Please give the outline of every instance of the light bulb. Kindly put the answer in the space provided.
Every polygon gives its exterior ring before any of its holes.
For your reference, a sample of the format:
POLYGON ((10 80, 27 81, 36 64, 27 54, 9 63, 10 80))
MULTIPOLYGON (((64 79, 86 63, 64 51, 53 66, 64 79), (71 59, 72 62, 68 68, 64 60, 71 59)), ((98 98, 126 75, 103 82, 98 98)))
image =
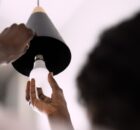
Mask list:
POLYGON ((38 88, 42 88, 43 92, 46 96, 51 97, 51 95, 52 91, 48 82, 48 75, 49 71, 47 69, 42 55, 37 55, 35 58, 35 60, 33 68, 31 71, 29 76, 30 80, 33 78, 35 79, 36 87, 38 88))

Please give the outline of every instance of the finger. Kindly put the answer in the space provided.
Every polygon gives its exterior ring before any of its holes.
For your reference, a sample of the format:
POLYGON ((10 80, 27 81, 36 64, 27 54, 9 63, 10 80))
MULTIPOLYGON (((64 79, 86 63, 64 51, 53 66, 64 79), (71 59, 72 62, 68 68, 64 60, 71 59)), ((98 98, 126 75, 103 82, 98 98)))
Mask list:
POLYGON ((42 88, 37 88, 37 90, 38 98, 46 103, 50 103, 51 102, 51 98, 48 97, 43 94, 42 88))
POLYGON ((10 27, 6 28, 1 32, 1 35, 5 35, 9 32, 9 28, 10 27))
POLYGON ((25 24, 21 23, 20 25, 19 23, 19 27, 24 29, 25 28, 26 28, 25 24))
POLYGON ((26 25, 22 23, 23 24, 21 24, 18 26, 21 31, 22 29, 23 33, 24 31, 26 35, 27 33, 27 36, 31 37, 36 34, 34 34, 34 33, 30 28, 26 27, 26 25))
POLYGON ((8 33, 11 37, 16 35, 17 36, 20 34, 16 31, 18 31, 18 26, 15 22, 15 24, 13 24, 9 27, 7 31, 8 31, 8 33))
POLYGON ((22 32, 22 35, 20 35, 20 40, 24 42, 23 43, 25 44, 26 47, 26 44, 30 44, 30 41, 33 39, 34 35, 33 31, 31 29, 27 28, 25 24, 22 23, 18 25, 18 29, 17 27, 19 33, 21 34, 22 32))
POLYGON ((10 28, 12 29, 17 27, 18 26, 15 22, 14 24, 12 24, 10 28))
POLYGON ((4 29, 1 33, 1 35, 10 35, 10 36, 15 34, 16 31, 18 26, 17 24, 12 24, 11 26, 4 29), (12 33, 11 34, 11 32, 12 32, 12 33))
POLYGON ((59 91, 63 91, 62 90, 58 85, 54 78, 53 79, 53 75, 54 74, 50 73, 48 75, 48 81, 51 87, 53 92, 59 91))
POLYGON ((29 48, 29 44, 26 44, 25 48, 26 52, 29 48))
POLYGON ((13 27, 17 27, 19 25, 15 23, 11 25, 11 29, 13 27))
POLYGON ((30 44, 31 44, 31 41, 34 37, 34 33, 30 30, 29 29, 27 33, 26 36, 27 34, 25 44, 27 48, 28 45, 28 49, 30 44))
POLYGON ((36 96, 35 85, 35 80, 33 78, 30 83, 30 97, 32 105, 35 106, 36 105, 38 100, 37 100, 36 96))
POLYGON ((37 88, 37 92, 38 96, 39 99, 44 100, 46 96, 43 94, 42 88, 37 88))
POLYGON ((27 29, 25 30, 24 31, 22 35, 21 34, 21 38, 23 42, 23 44, 24 44, 26 49, 29 48, 30 44, 31 44, 31 40, 34 38, 34 34, 32 30, 28 29, 27 29))
POLYGON ((18 26, 16 23, 14 24, 12 24, 9 28, 9 32, 12 36, 13 33, 13 35, 17 32, 18 26))
POLYGON ((30 81, 27 82, 26 91, 26 100, 29 101, 30 99, 30 81))
POLYGON ((25 44, 27 45, 25 46, 23 52, 20 54, 22 55, 27 52, 27 51, 29 48, 29 44, 25 44))
POLYGON ((32 33, 31 29, 29 29, 24 25, 26 24, 21 23, 23 24, 19 24, 18 28, 21 33, 23 33, 23 35, 25 35, 27 37, 31 35, 32 35, 32 33))

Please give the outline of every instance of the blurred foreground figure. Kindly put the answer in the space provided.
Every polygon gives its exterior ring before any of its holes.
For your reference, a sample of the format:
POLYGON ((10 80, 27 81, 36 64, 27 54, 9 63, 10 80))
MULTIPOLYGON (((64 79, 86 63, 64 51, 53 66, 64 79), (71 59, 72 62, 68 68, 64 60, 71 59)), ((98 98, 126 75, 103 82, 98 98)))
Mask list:
POLYGON ((80 92, 81 98, 84 102, 90 116, 91 121, 92 125, 100 126, 108 129, 115 130, 140 130, 140 107, 139 103, 140 97, 140 89, 139 91, 140 83, 140 14, 138 14, 132 18, 127 20, 116 26, 108 30, 103 33, 99 42, 96 47, 92 50, 86 63, 77 79, 78 81, 78 87, 80 92))
MULTIPOLYGON (((140 14, 138 14, 131 19, 129 19, 122 23, 104 32, 101 37, 99 42, 96 47, 92 50, 86 63, 80 73, 77 79, 80 96, 84 103, 90 118, 93 130, 140 130, 140 107, 139 103, 140 97, 140 93, 139 89, 140 85, 140 32, 140 14)), ((52 130, 73 130, 66 104, 62 91, 58 86, 56 82, 50 74, 49 76, 49 81, 51 86, 53 90, 53 93, 51 98, 46 97, 40 89, 37 89, 38 97, 36 96, 35 91, 35 82, 34 80, 27 82, 26 98, 30 103, 40 111, 48 115, 52 130), (59 126, 58 128, 54 125, 59 126)))

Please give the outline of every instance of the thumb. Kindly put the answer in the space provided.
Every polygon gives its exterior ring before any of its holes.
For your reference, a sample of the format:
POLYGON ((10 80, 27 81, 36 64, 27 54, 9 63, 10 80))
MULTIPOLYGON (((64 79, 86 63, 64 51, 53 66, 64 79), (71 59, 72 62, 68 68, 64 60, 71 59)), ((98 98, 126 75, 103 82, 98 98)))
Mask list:
POLYGON ((53 73, 51 71, 48 75, 48 81, 51 87, 53 92, 60 90, 62 89, 58 86, 58 85, 54 78, 53 77, 53 73))

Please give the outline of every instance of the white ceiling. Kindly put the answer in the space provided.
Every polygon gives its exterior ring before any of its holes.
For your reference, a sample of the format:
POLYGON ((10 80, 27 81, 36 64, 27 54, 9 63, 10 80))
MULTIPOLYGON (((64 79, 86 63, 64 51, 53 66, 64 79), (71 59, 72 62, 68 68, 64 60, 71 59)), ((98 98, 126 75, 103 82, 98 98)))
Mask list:
MULTIPOLYGON (((52 20, 58 30, 70 48, 72 53, 72 60, 70 66, 63 72, 56 77, 57 80, 64 91, 68 104, 72 119, 74 125, 77 130, 85 129, 88 125, 88 121, 86 120, 86 116, 82 108, 78 105, 77 100, 77 94, 75 80, 77 74, 82 65, 86 58, 89 51, 95 44, 101 31, 110 26, 115 24, 132 15, 140 9, 140 0, 40 0, 40 4, 46 11, 48 15, 52 20), (77 115, 80 117, 77 119, 77 115)), ((25 23, 29 17, 33 9, 36 5, 36 0, 0 0, 0 30, 2 30, 13 23, 21 23, 21 22, 25 23)))
MULTIPOLYGON (((5 24, 5 26, 14 22, 20 23, 21 22, 27 23, 26 22, 32 11, 37 4, 37 0, 1 0, 0 7, 0 18, 2 18, 7 23, 3 23, 3 27, 5 24)), ((44 8, 47 13, 51 18, 57 26, 59 28, 64 25, 65 22, 69 19, 70 19, 73 14, 84 0, 49 0, 40 0, 40 5, 44 8)))

